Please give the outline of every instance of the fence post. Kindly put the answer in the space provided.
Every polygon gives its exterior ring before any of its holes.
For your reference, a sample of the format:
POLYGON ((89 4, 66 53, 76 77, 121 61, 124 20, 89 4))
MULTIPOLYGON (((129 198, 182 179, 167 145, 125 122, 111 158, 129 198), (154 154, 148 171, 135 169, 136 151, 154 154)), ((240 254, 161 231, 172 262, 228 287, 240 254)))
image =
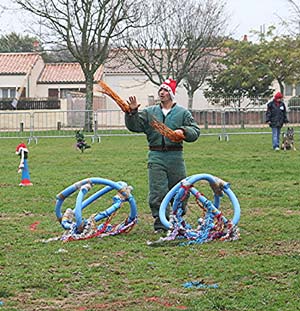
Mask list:
POLYGON ((208 112, 206 111, 204 112, 204 116, 205 122, 204 120, 205 125, 205 129, 208 129, 208 112))
POLYGON ((34 118, 35 112, 31 112, 33 113, 30 113, 30 135, 28 139, 28 143, 30 144, 31 140, 34 140, 37 145, 37 137, 34 136, 35 131, 34 124, 34 118))
POLYGON ((98 111, 94 112, 94 134, 93 139, 92 137, 93 142, 97 139, 98 142, 101 142, 101 137, 97 135, 99 134, 97 134, 98 128, 98 121, 97 116, 97 112, 98 111))
POLYGON ((242 109, 240 109, 240 113, 241 119, 240 124, 241 122, 241 129, 244 129, 245 127, 244 112, 244 110, 242 109))

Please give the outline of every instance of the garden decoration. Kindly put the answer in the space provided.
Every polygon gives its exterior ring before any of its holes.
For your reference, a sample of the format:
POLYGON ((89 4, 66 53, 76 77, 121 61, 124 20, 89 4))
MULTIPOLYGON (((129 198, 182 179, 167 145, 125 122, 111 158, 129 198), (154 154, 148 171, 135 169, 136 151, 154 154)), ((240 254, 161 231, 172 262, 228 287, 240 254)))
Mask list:
POLYGON ((75 130, 75 136, 77 141, 76 146, 76 148, 82 152, 84 152, 85 149, 91 148, 91 146, 87 144, 85 140, 84 135, 82 132, 82 131, 77 130, 76 132, 75 130))
POLYGON ((94 237, 101 237, 120 234, 129 232, 137 222, 137 208, 135 200, 131 192, 133 188, 122 181, 116 182, 107 179, 99 178, 89 178, 80 181, 68 187, 56 196, 55 214, 58 220, 65 231, 61 238, 61 240, 65 242, 75 240, 88 239, 94 237), (112 205, 103 211, 92 215, 87 219, 82 218, 82 210, 84 209, 93 202, 112 190, 116 190, 118 192, 113 197, 113 201, 112 205), (130 206, 130 212, 128 217, 120 223, 113 225, 111 222, 117 211, 127 202, 130 206), (75 208, 67 208, 63 215, 61 209, 66 198, 77 191, 79 190, 76 200, 75 208), (101 189, 84 199, 86 195, 94 185, 104 185, 101 189), (103 220, 105 221, 102 223, 98 223, 103 220))
POLYGON ((159 212, 160 219, 164 226, 169 229, 167 237, 161 237, 157 242, 148 242, 149 245, 166 241, 171 241, 177 239, 187 239, 187 241, 181 243, 181 245, 200 244, 214 240, 229 241, 235 240, 239 238, 239 230, 237 226, 240 218, 240 205, 234 193, 230 188, 230 184, 214 176, 207 174, 197 174, 186 178, 175 185, 167 194, 162 201, 159 212), (191 225, 184 219, 185 213, 184 202, 191 198, 191 194, 195 197, 197 204, 203 212, 204 216, 197 219, 197 227, 193 229, 191 225), (194 187, 195 183, 202 180, 207 181, 214 193, 214 202, 210 201, 194 187), (221 199, 225 193, 230 200, 233 210, 233 217, 231 220, 226 218, 223 214, 220 208, 221 199), (173 200, 172 209, 169 221, 166 217, 166 211, 171 200, 173 200))
POLYGON ((16 148, 16 154, 20 156, 20 163, 18 169, 18 173, 22 173, 21 177, 21 181, 19 185, 20 186, 31 186, 33 185, 30 180, 30 176, 28 162, 28 154, 29 152, 25 144, 24 143, 20 143, 16 148))

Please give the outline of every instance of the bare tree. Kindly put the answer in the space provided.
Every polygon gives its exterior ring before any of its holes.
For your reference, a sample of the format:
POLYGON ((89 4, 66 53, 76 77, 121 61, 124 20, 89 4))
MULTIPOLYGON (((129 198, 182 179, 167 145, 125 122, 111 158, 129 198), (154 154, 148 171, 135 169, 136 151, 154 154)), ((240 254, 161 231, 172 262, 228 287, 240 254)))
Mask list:
POLYGON ((292 35, 300 36, 300 1, 298 0, 287 0, 287 1, 290 6, 291 13, 292 13, 290 18, 288 22, 284 22, 288 25, 289 31, 292 35))
MULTIPOLYGON (((43 41, 49 44, 54 44, 62 48, 66 48, 79 63, 85 76, 86 86, 86 109, 91 111, 93 99, 93 89, 94 75, 100 65, 102 65, 108 57, 109 51, 114 42, 120 39, 124 33, 130 29, 135 27, 140 20, 141 14, 145 11, 146 1, 134 0, 15 0, 24 10, 28 11, 39 18, 40 27, 43 27, 43 41)), ((91 120, 88 120, 87 129, 91 129, 91 120)))
MULTIPOLYGON (((129 59, 140 71, 144 73, 151 82, 158 85, 168 77, 175 78, 178 84, 182 81, 192 97, 196 89, 204 81, 202 76, 199 80, 198 73, 201 75, 196 69, 204 69, 203 65, 208 63, 206 57, 211 54, 213 49, 218 49, 222 40, 222 35, 225 29, 224 5, 223 1, 205 0, 198 1, 188 0, 184 1, 180 0, 164 0, 160 1, 153 1, 151 8, 148 12, 146 18, 153 18, 153 16, 160 16, 156 19, 156 23, 148 27, 139 29, 130 33, 125 44, 128 54, 129 59), (205 57, 207 61, 200 61, 204 59, 205 57)), ((205 66, 205 72, 208 72, 205 66)))
POLYGON ((194 94, 204 83, 211 72, 213 67, 213 59, 216 57, 212 54, 211 54, 204 57, 196 64, 189 71, 185 77, 183 81, 183 85, 187 91, 188 97, 188 109, 192 109, 193 107, 193 100, 194 94))

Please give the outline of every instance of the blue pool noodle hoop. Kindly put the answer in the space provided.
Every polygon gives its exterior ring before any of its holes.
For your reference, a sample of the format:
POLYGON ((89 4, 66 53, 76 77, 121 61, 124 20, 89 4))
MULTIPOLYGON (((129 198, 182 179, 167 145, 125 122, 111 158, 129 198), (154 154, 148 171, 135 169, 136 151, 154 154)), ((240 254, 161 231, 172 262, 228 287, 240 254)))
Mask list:
MULTIPOLYGON (((63 220, 63 215, 61 210, 65 199, 78 190, 80 191, 77 196, 75 208, 73 209, 74 215, 75 213, 76 227, 78 228, 82 225, 83 221, 82 216, 82 210, 90 204, 105 194, 109 192, 114 189, 118 191, 121 191, 127 184, 123 182, 116 182, 106 179, 95 177, 92 178, 84 179, 68 187, 58 194, 56 197, 55 213, 58 220, 61 224, 64 229, 67 230, 71 229, 71 223, 63 220), (97 184, 106 185, 106 186, 83 201, 84 197, 89 190, 87 187, 82 187, 88 184, 92 185, 97 184)), ((133 221, 137 216, 137 208, 135 200, 132 194, 122 193, 126 199, 123 200, 119 199, 114 199, 113 205, 104 211, 97 214, 94 218, 96 222, 111 215, 120 207, 123 202, 128 201, 130 205, 129 221, 133 221)))
MULTIPOLYGON (((169 204, 172 198, 174 197, 174 202, 172 207, 173 211, 177 209, 177 203, 184 195, 185 190, 182 186, 184 182, 191 185, 201 180, 207 180, 210 184, 214 184, 219 180, 215 176, 208 174, 197 174, 188 177, 181 181, 176 184, 167 194, 164 198, 160 206, 159 215, 160 219, 162 223, 167 229, 171 229, 171 225, 166 216, 166 211, 169 204)), ((240 205, 237 198, 231 189, 229 183, 225 183, 222 189, 227 196, 230 200, 232 204, 234 213, 232 220, 233 225, 237 225, 239 221, 240 217, 240 205)), ((210 202, 205 196, 201 195, 197 189, 192 186, 189 191, 205 206, 207 204, 213 204, 219 210, 222 195, 214 194, 214 203, 210 202)))

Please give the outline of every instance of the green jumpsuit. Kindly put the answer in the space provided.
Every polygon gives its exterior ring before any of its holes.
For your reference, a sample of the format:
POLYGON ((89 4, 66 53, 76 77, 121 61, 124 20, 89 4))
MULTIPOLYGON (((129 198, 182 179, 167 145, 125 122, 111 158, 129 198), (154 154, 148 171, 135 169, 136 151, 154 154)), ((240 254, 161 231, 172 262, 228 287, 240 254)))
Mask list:
POLYGON ((148 170, 149 192, 148 200, 152 215, 156 219, 154 226, 154 230, 164 229, 159 220, 159 210, 161 202, 165 196, 173 186, 186 177, 186 170, 183 155, 183 143, 173 142, 156 131, 150 124, 154 117, 158 121, 162 122, 172 130, 183 129, 186 142, 193 142, 197 140, 200 134, 200 129, 189 111, 183 107, 175 103, 165 117, 163 113, 160 105, 154 105, 146 108, 140 112, 126 113, 125 118, 126 127, 131 131, 136 132, 145 132, 149 146, 148 161, 148 170))

